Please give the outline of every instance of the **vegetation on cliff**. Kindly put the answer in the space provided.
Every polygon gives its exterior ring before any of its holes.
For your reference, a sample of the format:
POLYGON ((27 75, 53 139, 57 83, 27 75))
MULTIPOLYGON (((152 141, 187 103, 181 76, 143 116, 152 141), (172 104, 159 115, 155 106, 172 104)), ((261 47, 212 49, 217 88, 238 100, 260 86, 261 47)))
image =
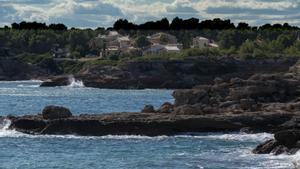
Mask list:
POLYGON ((54 63, 58 64, 56 72, 66 73, 78 70, 84 65, 115 65, 129 60, 180 59, 196 56, 206 56, 210 57, 231 56, 242 58, 265 58, 296 57, 300 56, 299 28, 285 24, 266 24, 259 27, 253 27, 246 23, 233 24, 230 20, 215 19, 211 20, 199 21, 199 19, 193 18, 184 20, 176 17, 171 23, 165 18, 158 21, 151 21, 138 25, 123 19, 116 21, 112 28, 82 29, 73 28, 69 29, 64 24, 53 24, 47 25, 43 23, 29 22, 13 23, 10 27, 6 26, 0 29, 0 56, 11 57, 17 57, 28 63, 36 65, 45 65, 45 63, 54 63), (157 32, 165 32, 175 36, 178 40, 178 42, 183 44, 183 50, 178 53, 171 53, 147 54, 140 56, 131 54, 115 55, 100 60, 94 59, 84 59, 87 55, 98 53, 102 45, 99 41, 96 46, 92 43, 99 34, 104 34, 111 30, 117 30, 122 34, 127 34, 134 39, 138 46, 142 48, 148 44, 144 37, 157 32), (220 48, 191 49, 192 39, 197 36, 201 36, 215 40, 220 48), (54 48, 67 49, 67 56, 70 60, 59 61, 55 60, 52 52, 54 48))

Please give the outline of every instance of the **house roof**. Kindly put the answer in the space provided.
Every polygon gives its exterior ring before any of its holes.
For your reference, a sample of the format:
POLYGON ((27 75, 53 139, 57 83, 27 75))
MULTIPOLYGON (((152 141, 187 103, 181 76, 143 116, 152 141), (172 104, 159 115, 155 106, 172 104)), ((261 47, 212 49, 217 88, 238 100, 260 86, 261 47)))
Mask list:
POLYGON ((207 40, 208 41, 210 39, 203 37, 196 37, 196 39, 201 40, 207 40))
POLYGON ((218 48, 220 46, 217 44, 213 43, 209 43, 209 46, 218 48))
POLYGON ((109 31, 108 37, 109 36, 116 36, 120 34, 116 31, 109 31))
POLYGON ((164 46, 165 49, 169 51, 180 51, 180 49, 176 46, 171 46, 168 45, 164 46))
POLYGON ((130 41, 129 36, 122 36, 118 38, 118 40, 123 41, 130 41))

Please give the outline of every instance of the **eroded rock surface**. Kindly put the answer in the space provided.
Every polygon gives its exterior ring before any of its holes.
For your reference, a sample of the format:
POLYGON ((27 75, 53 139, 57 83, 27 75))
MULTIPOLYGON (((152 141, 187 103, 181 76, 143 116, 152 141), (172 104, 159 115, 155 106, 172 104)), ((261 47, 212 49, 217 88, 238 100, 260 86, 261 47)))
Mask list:
MULTIPOLYGON (((247 78, 256 73, 267 73, 284 72, 288 71, 289 67, 296 63, 296 59, 279 59, 275 60, 269 59, 259 59, 241 60, 228 57, 228 58, 215 59, 206 57, 200 57, 198 58, 193 58, 181 60, 131 61, 118 66, 89 66, 82 69, 81 71, 74 75, 76 79, 83 81, 84 85, 88 87, 119 89, 133 89, 156 88, 178 89, 191 88, 196 85, 203 84, 211 84, 217 76, 222 80, 228 80, 234 77, 247 78)), ((52 78, 41 85, 42 87, 63 86, 68 85, 68 76, 61 76, 52 78)))

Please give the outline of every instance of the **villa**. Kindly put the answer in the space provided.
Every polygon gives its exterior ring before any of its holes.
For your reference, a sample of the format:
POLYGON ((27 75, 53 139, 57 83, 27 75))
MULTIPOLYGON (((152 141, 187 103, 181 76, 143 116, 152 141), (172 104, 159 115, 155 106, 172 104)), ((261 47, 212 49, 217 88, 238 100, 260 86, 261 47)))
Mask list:
POLYGON ((161 33, 157 33, 147 37, 149 41, 153 44, 177 44, 177 40, 176 36, 171 35, 166 33, 160 32, 161 33))
POLYGON ((151 44, 151 46, 144 51, 143 54, 158 54, 164 52, 173 52, 177 53, 181 51, 182 47, 182 44, 178 43, 177 37, 166 33, 160 32, 147 37, 149 41, 151 44))
POLYGON ((130 36, 124 36, 120 34, 116 31, 111 31, 107 34, 109 35, 100 35, 96 38, 103 40, 105 44, 105 55, 118 54, 125 52, 130 52, 131 50, 135 50, 135 49, 132 44, 133 44, 132 40, 128 37, 130 36))
POLYGON ((214 40, 209 39, 204 37, 199 36, 194 38, 193 39, 193 43, 192 48, 217 48, 219 47, 218 44, 215 43, 214 40))

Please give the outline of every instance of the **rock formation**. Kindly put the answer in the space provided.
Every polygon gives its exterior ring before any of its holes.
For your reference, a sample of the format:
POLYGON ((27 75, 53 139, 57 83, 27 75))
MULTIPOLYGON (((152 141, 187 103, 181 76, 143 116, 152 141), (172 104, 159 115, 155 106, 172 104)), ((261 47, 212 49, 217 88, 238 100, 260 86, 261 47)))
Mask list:
MULTIPOLYGON (((211 84, 216 77, 220 77, 225 80, 228 80, 234 77, 247 78, 256 73, 266 73, 285 72, 297 61, 294 59, 277 59, 279 60, 265 59, 241 60, 230 58, 215 59, 204 57, 198 57, 200 58, 195 58, 180 60, 168 60, 146 61, 131 61, 118 66, 90 66, 86 67, 76 74, 74 75, 76 79, 83 81, 84 85, 88 87, 120 89, 124 89, 163 88, 176 89, 191 88, 196 85, 203 84, 211 84)), ((42 87, 61 86, 68 85, 68 76, 61 76, 52 78, 41 85, 42 87)))
MULTIPOLYGON (((12 122, 10 128, 26 133, 35 134, 74 134, 87 136, 118 135, 145 135, 149 136, 166 135, 173 135, 186 132, 219 132, 236 131, 259 132, 268 132, 275 133, 275 139, 267 142, 257 147, 253 152, 256 153, 272 153, 276 154, 287 153, 294 153, 299 149, 300 133, 300 81, 298 69, 300 62, 285 73, 261 74, 256 74, 246 79, 242 79, 237 77, 229 79, 215 78, 212 84, 198 85, 191 89, 183 89, 175 90, 173 94, 175 101, 174 105, 170 103, 165 103, 156 111, 153 106, 148 105, 139 113, 114 113, 98 115, 87 115, 73 116, 69 113, 65 116, 60 116, 65 113, 54 113, 53 118, 46 118, 41 115, 17 117, 8 117, 12 122)), ((56 110, 51 108, 51 112, 61 112, 60 108, 56 110)))
POLYGON ((54 106, 47 106, 43 109, 42 113, 43 119, 49 120, 60 119, 68 118, 72 116, 72 114, 69 109, 65 108, 66 107, 54 106))

